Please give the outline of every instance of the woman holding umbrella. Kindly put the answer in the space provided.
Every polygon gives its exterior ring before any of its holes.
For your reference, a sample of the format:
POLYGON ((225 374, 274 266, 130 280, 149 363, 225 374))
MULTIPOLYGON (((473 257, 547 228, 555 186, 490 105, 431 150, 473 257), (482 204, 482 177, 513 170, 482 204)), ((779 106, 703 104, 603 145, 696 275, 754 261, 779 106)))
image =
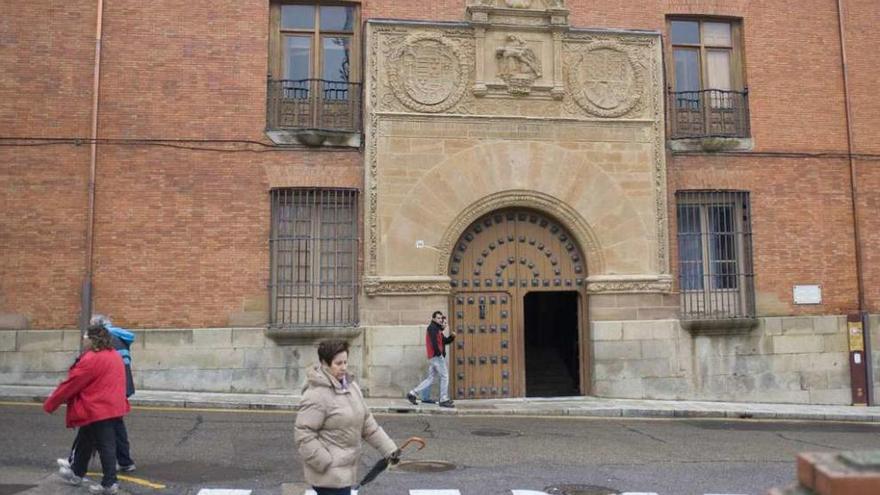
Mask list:
POLYGON ((362 439, 377 449, 383 457, 393 464, 399 459, 400 451, 392 440, 377 423, 369 410, 357 385, 347 373, 348 343, 342 340, 328 340, 320 343, 318 348, 319 364, 309 370, 295 424, 295 441, 299 455, 303 459, 305 479, 313 488, 318 495, 350 495, 352 486, 356 483, 357 467, 362 451, 362 439))

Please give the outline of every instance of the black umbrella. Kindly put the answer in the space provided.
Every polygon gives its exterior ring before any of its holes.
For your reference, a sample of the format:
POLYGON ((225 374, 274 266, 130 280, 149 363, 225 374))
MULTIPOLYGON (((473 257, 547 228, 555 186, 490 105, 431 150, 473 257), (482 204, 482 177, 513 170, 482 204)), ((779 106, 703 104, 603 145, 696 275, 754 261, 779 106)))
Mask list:
MULTIPOLYGON (((388 468, 391 461, 389 458, 383 458, 376 462, 376 463, 355 488, 355 489, 359 489, 364 485, 372 481, 388 468)), ((421 450, 425 447, 426 443, 421 437, 410 437, 400 446, 399 450, 402 454, 403 450, 411 443, 415 443, 419 444, 417 451, 421 450)), ((394 464, 395 463, 400 459, 395 459, 394 464)))

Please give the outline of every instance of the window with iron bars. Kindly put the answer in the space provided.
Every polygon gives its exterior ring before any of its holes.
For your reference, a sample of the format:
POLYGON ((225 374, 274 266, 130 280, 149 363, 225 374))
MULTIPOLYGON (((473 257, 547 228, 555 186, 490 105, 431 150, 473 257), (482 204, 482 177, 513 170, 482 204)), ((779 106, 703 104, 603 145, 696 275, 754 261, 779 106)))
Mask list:
POLYGON ((749 199, 749 192, 735 191, 678 191, 676 195, 678 248, 679 285, 681 298, 681 315, 683 319, 707 319, 751 318, 755 315, 749 199))
POLYGON ((270 325, 274 327, 325 327, 354 326, 358 323, 357 298, 358 292, 357 275, 358 241, 357 218, 357 191, 344 189, 273 189, 271 193, 271 209, 270 256, 271 260, 270 297, 270 325))

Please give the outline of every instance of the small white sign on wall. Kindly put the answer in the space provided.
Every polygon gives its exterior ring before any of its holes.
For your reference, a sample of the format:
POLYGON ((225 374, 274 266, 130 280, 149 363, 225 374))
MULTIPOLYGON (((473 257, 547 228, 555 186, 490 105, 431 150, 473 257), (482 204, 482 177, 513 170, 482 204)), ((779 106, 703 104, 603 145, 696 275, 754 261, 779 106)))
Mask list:
POLYGON ((793 296, 795 304, 821 304, 822 300, 821 287, 818 285, 793 285, 793 296))

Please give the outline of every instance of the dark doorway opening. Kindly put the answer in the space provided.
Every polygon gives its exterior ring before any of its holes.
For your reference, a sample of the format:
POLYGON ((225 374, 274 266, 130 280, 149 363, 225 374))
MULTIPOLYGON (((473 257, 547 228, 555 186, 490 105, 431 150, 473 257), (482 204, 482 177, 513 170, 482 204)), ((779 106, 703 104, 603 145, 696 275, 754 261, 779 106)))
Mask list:
POLYGON ((551 397, 580 395, 580 376, 578 326, 578 293, 570 291, 563 292, 533 292, 526 294, 524 302, 524 329, 526 376, 526 397, 551 397))

